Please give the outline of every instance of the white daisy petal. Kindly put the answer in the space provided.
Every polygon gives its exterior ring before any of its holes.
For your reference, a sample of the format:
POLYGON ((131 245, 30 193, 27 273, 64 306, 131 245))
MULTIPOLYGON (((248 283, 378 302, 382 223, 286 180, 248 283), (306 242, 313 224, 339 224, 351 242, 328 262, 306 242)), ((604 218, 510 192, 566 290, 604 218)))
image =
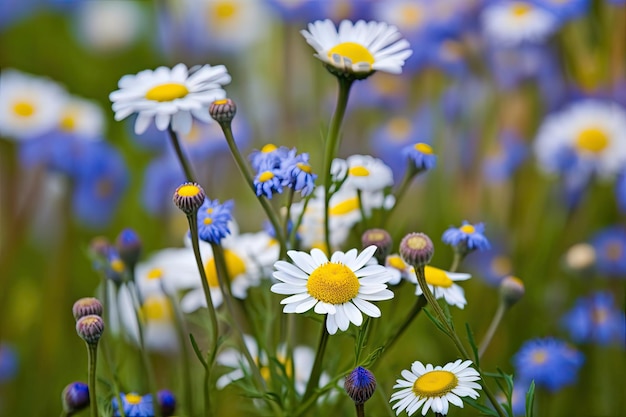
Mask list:
POLYGON ((305 301, 304 301, 297 305, 295 312, 299 314, 307 311, 311 309, 311 308, 319 301, 313 298, 311 298, 305 301))
POLYGON ((380 309, 371 303, 367 301, 363 300, 359 298, 355 298, 351 301, 363 312, 371 317, 380 317, 381 313, 380 309))
POLYGON ((327 330, 330 335, 333 335, 337 333, 338 327, 337 323, 335 319, 335 315, 327 315, 326 324, 327 330))

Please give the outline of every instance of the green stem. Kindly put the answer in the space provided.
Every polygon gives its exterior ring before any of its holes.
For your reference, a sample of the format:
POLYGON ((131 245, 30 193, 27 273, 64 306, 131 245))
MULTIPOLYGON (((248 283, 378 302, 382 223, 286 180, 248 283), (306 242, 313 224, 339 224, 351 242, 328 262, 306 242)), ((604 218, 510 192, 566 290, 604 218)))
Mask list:
MULTIPOLYGON (((96 388, 96 378, 97 356, 97 343, 92 343, 94 344, 87 343, 88 353, 88 384, 90 400, 90 413, 91 417, 98 417, 97 395, 96 388)), ((121 402, 120 405, 121 408, 121 402)))
MULTIPOLYGON (((230 122, 222 122, 220 124, 230 150, 233 156, 237 166, 251 190, 256 195, 253 176, 247 163, 241 154, 236 144, 232 131, 230 122)), ((280 259, 285 258, 286 252, 286 243, 285 236, 282 232, 279 217, 271 205, 267 196, 257 196, 260 203, 275 231, 275 235, 280 244, 280 259)))
MULTIPOLYGON (((122 404, 118 380, 116 372, 114 372, 112 364, 111 356, 108 347, 106 338, 100 340, 101 350, 106 369, 111 376, 112 383, 113 387, 113 391, 114 395, 118 402, 118 404, 122 404)), ((123 407, 119 407, 120 417, 126 417, 124 412, 123 407)), ((103 283, 106 284, 106 282, 103 283)))
POLYGON ((414 178, 419 172, 412 161, 409 161, 402 180, 395 193, 395 202, 393 206, 386 212, 384 225, 391 217, 391 215, 405 195, 414 178))
POLYGON ((455 251, 453 261, 449 271, 452 272, 456 272, 461 263, 465 256, 459 252, 455 251))
POLYGON ((186 180, 189 182, 196 182, 194 178, 193 172, 187 158, 186 158, 182 149, 177 135, 174 131, 170 125, 168 129, 170 140, 185 174, 186 180))
POLYGON ((322 364, 325 351, 328 340, 329 334, 326 328, 327 315, 326 315, 323 323, 318 346, 314 363, 307 385, 302 401, 303 403, 312 395, 314 390, 318 387, 319 383, 319 379, 321 375, 322 371, 322 364))
POLYGON ((359 404, 355 404, 356 412, 357 417, 365 417, 364 404, 365 403, 361 403, 359 404))
POLYGON ((332 250, 330 243, 329 212, 330 193, 329 191, 332 177, 331 172, 331 164, 337 153, 340 144, 339 133, 344 116, 348 101, 350 90, 354 80, 342 77, 337 77, 339 88, 336 108, 332 117, 325 145, 324 162, 324 176, 325 204, 324 227, 326 243, 328 254, 330 254, 332 250))
POLYGON ((485 335, 479 346, 478 354, 480 359, 481 358, 489 345, 494 335, 496 330, 504 315, 506 311, 506 303, 500 302, 497 309, 495 314, 485 335))
POLYGON ((291 207, 293 203, 295 192, 293 188, 290 188, 288 194, 288 200, 287 202, 285 215, 284 222, 284 235, 286 238, 286 242, 289 242, 290 233, 289 230, 289 223, 290 219, 291 207))

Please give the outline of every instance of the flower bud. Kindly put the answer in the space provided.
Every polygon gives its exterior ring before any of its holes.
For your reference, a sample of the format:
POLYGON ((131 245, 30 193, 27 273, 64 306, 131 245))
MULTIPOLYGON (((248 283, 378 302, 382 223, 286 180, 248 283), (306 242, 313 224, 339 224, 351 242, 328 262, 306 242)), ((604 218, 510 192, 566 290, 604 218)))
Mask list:
POLYGON ((98 299, 91 297, 87 297, 77 300, 74 304, 72 310, 75 320, 79 320, 81 318, 85 316, 90 315, 102 316, 103 312, 103 307, 101 303, 98 299))
POLYGON ((189 182, 179 186, 176 190, 173 197, 173 201, 176 206, 187 215, 195 213, 198 209, 204 203, 206 196, 205 192, 199 184, 191 182, 189 182))
POLYGON ((166 389, 164 389, 157 392, 157 403, 161 411, 162 417, 168 417, 174 415, 176 407, 176 399, 173 393, 166 389))
POLYGON ((137 233, 133 229, 127 228, 120 232, 116 240, 116 246, 120 257, 129 268, 132 268, 138 262, 142 247, 142 243, 137 233))
POLYGON ((510 307, 519 301, 523 296, 525 292, 525 288, 523 282, 519 278, 512 276, 507 276, 501 281, 499 289, 500 296, 503 303, 508 307, 510 307))
POLYGON ((81 382, 74 382, 67 385, 62 392, 62 401, 63 409, 68 416, 72 415, 88 407, 90 403, 88 384, 81 382))
POLYGON ((344 388, 346 392, 354 402, 356 404, 362 404, 371 398, 376 388, 376 380, 372 372, 364 368, 359 366, 352 371, 346 378, 344 384, 344 388))
POLYGON ((426 234, 420 233, 409 233, 401 240, 399 251, 401 256, 405 262, 416 268, 422 267, 429 263, 434 253, 434 246, 430 238, 426 234))
POLYGON ((237 108, 233 100, 226 98, 225 99, 217 100, 212 103, 209 108, 209 113, 213 119, 220 123, 230 123, 234 117, 236 113, 237 108))
POLYGON ((369 229, 364 232, 361 239, 362 247, 366 248, 372 245, 376 246, 377 249, 374 255, 380 265, 384 265, 387 255, 389 255, 392 245, 392 239, 389 233, 383 229, 369 229))
POLYGON ((76 324, 76 330, 78 334, 87 344, 92 345, 97 344, 103 333, 104 329, 104 323, 103 319, 99 316, 95 315, 87 315, 79 319, 76 324))

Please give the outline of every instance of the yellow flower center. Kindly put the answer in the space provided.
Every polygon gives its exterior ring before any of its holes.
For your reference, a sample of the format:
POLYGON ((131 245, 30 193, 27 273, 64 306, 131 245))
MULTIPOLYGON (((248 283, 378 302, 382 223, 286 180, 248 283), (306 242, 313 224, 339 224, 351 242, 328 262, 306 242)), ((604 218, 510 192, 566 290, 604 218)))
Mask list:
POLYGON ((172 307, 169 302, 168 299, 162 296, 148 296, 145 300, 141 308, 143 316, 146 321, 168 321, 173 317, 172 312, 172 307))
POLYGON ((311 174, 312 170, 310 165, 302 163, 297 163, 296 165, 298 168, 306 173, 311 174))
POLYGON ((150 280, 155 279, 159 279, 163 277, 163 270, 160 268, 152 268, 147 274, 147 278, 150 280))
POLYGON ((406 138, 409 134, 411 130, 411 123, 409 119, 402 117, 395 117, 388 123, 388 131, 391 136, 392 140, 400 141, 406 138))
POLYGON ((451 372, 443 370, 435 370, 426 373, 417 378, 413 385, 412 389, 416 396, 423 397, 440 397, 452 391, 458 384, 458 380, 455 374, 451 372))
POLYGON ((388 265, 394 268, 402 271, 406 269, 406 263, 402 260, 400 256, 394 255, 389 257, 388 256, 387 261, 388 265))
POLYGON ((516 2, 511 5, 511 10, 512 14, 516 17, 521 17, 526 15, 532 10, 532 6, 530 4, 522 2, 516 2))
POLYGON ((414 145, 414 149, 423 154, 427 154, 428 155, 433 154, 433 150, 431 146, 427 144, 423 143, 418 143, 414 145))
POLYGON ((362 166, 354 166, 349 169, 349 174, 353 176, 365 177, 370 175, 370 171, 366 168, 362 166))
POLYGON ((201 192, 200 188, 196 185, 192 184, 186 184, 181 186, 180 186, 177 191, 178 195, 182 197, 192 197, 197 195, 201 192))
POLYGON ((406 240, 406 244, 410 250, 420 250, 425 248, 428 244, 427 240, 422 236, 417 235, 419 236, 412 236, 410 237, 406 240))
POLYGON ((27 117, 32 116, 35 111, 35 108, 31 103, 23 101, 18 101, 20 102, 15 103, 13 107, 13 110, 16 115, 23 117, 27 117))
POLYGON ((265 182, 270 180, 274 178, 274 174, 270 171, 264 171, 264 172, 260 174, 259 179, 260 182, 265 182))
POLYGON ((576 144, 580 150, 586 151, 594 153, 598 153, 604 150, 608 145, 610 140, 606 132, 601 129, 592 127, 584 130, 579 134, 576 140, 576 144))
POLYGON ((331 263, 327 263, 316 268, 310 276, 307 282, 307 289, 309 294, 318 300, 331 304, 343 304, 355 298, 359 290, 360 284, 358 279, 352 270, 343 264, 331 263))
MULTIPOLYGON (((246 266, 244 261, 235 253, 228 249, 224 249, 224 256, 228 275, 231 281, 235 279, 240 275, 246 272, 246 266)), ((217 288, 219 287, 219 283, 214 258, 211 258, 205 265, 205 271, 210 287, 217 288)))
POLYGON ((132 405, 136 405, 141 403, 142 399, 142 397, 141 396, 134 393, 129 393, 131 394, 126 394, 125 398, 128 403, 132 405))
POLYGON ((532 362, 536 364, 542 364, 546 361, 548 356, 545 350, 541 349, 538 350, 532 353, 531 358, 532 362))
POLYGON ((335 46, 328 51, 328 58, 332 60, 332 56, 336 54, 340 56, 348 59, 354 64, 365 62, 371 65, 375 62, 374 58, 367 48, 357 43, 351 42, 344 42, 335 46))
POLYGON ((504 276, 509 274, 511 272, 512 268, 511 262, 509 258, 505 256, 495 256, 491 262, 491 268, 495 274, 504 276))
POLYGON ((203 220, 203 224, 209 226, 207 225, 211 225, 213 223, 213 219, 209 217, 208 217, 203 220))
POLYGON ((335 205, 329 209, 329 214, 338 216, 347 214, 355 210, 358 210, 359 206, 359 202, 358 197, 352 197, 354 198, 347 199, 335 205))
POLYGON ((65 112, 61 118, 59 125, 60 129, 67 132, 71 132, 75 130, 76 126, 76 115, 72 112, 67 111, 69 112, 65 112))
POLYGON ((160 102, 173 101, 173 100, 185 97, 189 92, 186 86, 182 84, 178 83, 166 83, 154 87, 147 91, 145 97, 146 99, 160 102))
POLYGON ((226 104, 228 103, 228 99, 219 99, 221 100, 216 100, 212 103, 216 105, 221 105, 226 104))
POLYGON ((385 239, 385 235, 381 232, 377 231, 369 231, 366 236, 368 240, 372 241, 377 242, 383 241, 385 239))
POLYGON ((120 273, 124 272, 125 268, 125 266, 124 262, 120 259, 113 259, 110 263, 110 265, 111 269, 115 272, 120 273))
POLYGON ((265 144, 261 150, 262 153, 269 153, 274 151, 278 148, 273 144, 265 144))
POLYGON ((222 1, 216 3, 213 8, 213 11, 218 20, 227 20, 231 18, 236 15, 237 9, 236 5, 230 1, 222 1))
POLYGON ((467 224, 460 227, 460 231, 466 234, 473 234, 475 231, 475 229, 473 225, 467 224))
POLYGON ((434 286, 447 288, 452 286, 453 282, 448 276, 444 270, 426 265, 424 268, 426 283, 434 286))

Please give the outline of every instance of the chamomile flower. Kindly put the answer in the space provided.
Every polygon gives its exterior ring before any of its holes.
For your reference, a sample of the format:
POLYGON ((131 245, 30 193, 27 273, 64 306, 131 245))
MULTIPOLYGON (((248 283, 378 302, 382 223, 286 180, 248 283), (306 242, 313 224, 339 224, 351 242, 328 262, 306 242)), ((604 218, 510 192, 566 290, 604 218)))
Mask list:
POLYGON ((348 166, 348 176, 344 186, 366 191, 382 191, 385 187, 393 186, 393 174, 391 168, 385 164, 382 160, 373 157, 369 155, 360 155, 352 155, 346 159, 348 166))
POLYGON ((388 281, 388 285, 395 285, 400 283, 403 278, 412 282, 416 282, 415 279, 415 275, 413 267, 407 264, 402 258, 399 254, 391 254, 386 257, 385 262, 385 266, 387 267, 393 278, 388 281))
POLYGON ((559 23, 555 15, 545 8, 529 1, 501 1, 492 3, 484 9, 481 17, 484 34, 487 40, 494 44, 504 46, 516 46, 525 43, 539 43, 547 39, 558 27, 559 23))
POLYGON ((115 120, 120 121, 134 113, 139 113, 135 122, 135 134, 143 134, 154 119, 158 130, 164 131, 171 125, 172 130, 182 133, 188 133, 191 129, 193 117, 208 123, 212 120, 209 114, 208 109, 212 102, 227 96, 221 86, 230 82, 231 78, 224 65, 212 66, 204 65, 190 72, 185 64, 179 63, 171 69, 163 66, 154 70, 144 70, 135 75, 125 75, 118 82, 119 90, 113 92, 109 95, 115 115, 115 120))
MULTIPOLYGON (((470 279, 471 275, 467 273, 457 273, 447 271, 427 265, 425 265, 424 270, 426 281, 430 290, 437 300, 443 298, 448 304, 463 309, 467 302, 465 298, 463 288, 455 283, 457 281, 462 281, 470 279)), ((415 295, 422 295, 423 291, 418 283, 415 295)), ((417 283, 417 279, 414 270, 411 280, 415 283, 417 283)))
POLYGON ((398 379, 393 388, 398 390, 391 395, 390 403, 396 402, 392 407, 398 416, 404 410, 410 417, 422 407, 422 415, 426 415, 429 410, 444 416, 448 414, 450 403, 463 409, 463 402, 461 397, 469 397, 475 399, 479 397, 478 390, 482 388, 476 381, 480 380, 479 373, 471 366, 473 361, 460 359, 442 366, 424 365, 418 361, 413 362, 410 370, 404 370, 400 373, 404 379, 398 379))
POLYGON ((380 317, 381 311, 371 302, 392 299, 394 293, 387 289, 386 283, 391 277, 386 268, 380 265, 368 263, 376 250, 376 246, 370 246, 357 256, 357 250, 353 249, 346 252, 335 252, 330 259, 320 249, 313 249, 310 254, 298 251, 289 251, 288 255, 294 263, 279 261, 274 264, 276 271, 272 276, 282 282, 272 285, 271 291, 278 294, 291 295, 280 302, 285 305, 283 313, 304 313, 312 308, 318 314, 326 314, 326 328, 329 334, 335 334, 339 328, 343 331, 347 330, 351 322, 357 326, 361 325, 363 320, 362 312, 371 317, 380 317))
POLYGON ((308 25, 308 30, 302 30, 301 33, 307 41, 316 51, 315 56, 322 61, 330 72, 339 76, 345 76, 358 79, 366 78, 374 72, 378 70, 396 74, 401 73, 405 60, 412 54, 408 41, 402 38, 397 28, 386 23, 358 21, 354 23, 344 19, 337 29, 331 20, 327 19, 322 21, 317 21, 308 25))

